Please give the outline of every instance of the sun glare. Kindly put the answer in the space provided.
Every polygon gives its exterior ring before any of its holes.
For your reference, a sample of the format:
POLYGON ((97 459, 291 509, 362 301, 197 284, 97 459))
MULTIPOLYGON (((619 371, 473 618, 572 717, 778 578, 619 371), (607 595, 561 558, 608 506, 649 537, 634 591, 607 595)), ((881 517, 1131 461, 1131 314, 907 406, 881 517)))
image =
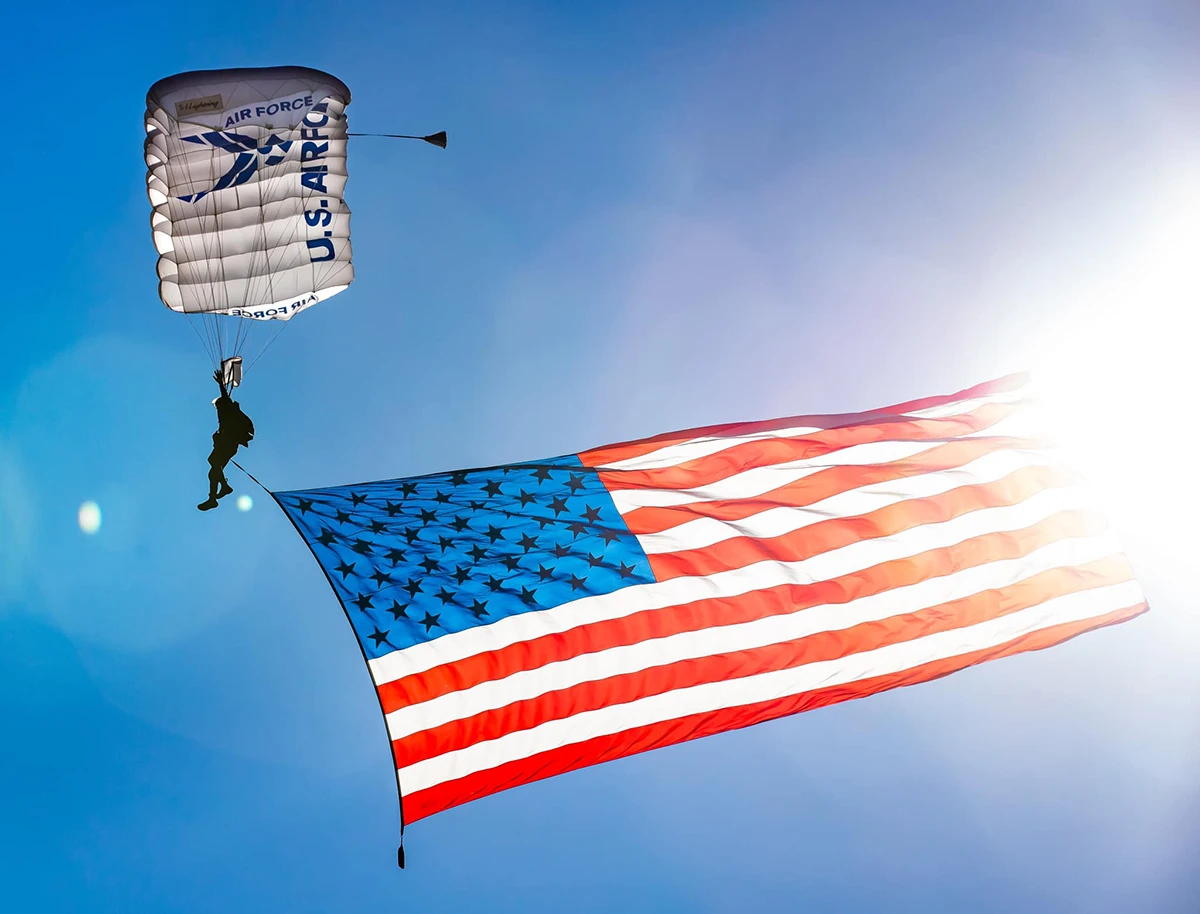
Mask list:
POLYGON ((1151 522, 1156 530, 1181 532, 1190 527, 1182 502, 1197 499, 1181 484, 1180 469, 1190 469, 1200 438, 1192 413, 1192 391, 1196 389, 1195 349, 1200 325, 1197 314, 1200 291, 1200 181, 1192 193, 1181 193, 1158 219, 1143 248, 1128 259, 1128 269, 1089 309, 1089 319, 1061 325, 1041 340, 1031 361, 1034 381, 1054 425, 1050 430, 1072 463, 1087 476, 1110 511, 1141 525, 1151 522))
POLYGON ((89 500, 82 503, 78 510, 78 524, 81 531, 88 535, 93 535, 99 531, 102 519, 101 510, 97 503, 89 500))

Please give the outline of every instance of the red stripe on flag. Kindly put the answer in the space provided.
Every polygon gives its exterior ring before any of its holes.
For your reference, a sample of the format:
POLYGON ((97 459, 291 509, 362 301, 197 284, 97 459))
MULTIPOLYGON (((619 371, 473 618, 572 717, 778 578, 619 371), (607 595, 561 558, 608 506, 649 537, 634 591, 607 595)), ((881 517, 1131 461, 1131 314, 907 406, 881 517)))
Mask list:
MULTIPOLYGON (((550 721, 683 688, 745 677, 848 656, 947 630, 970 626, 1038 605, 1063 595, 1133 580, 1132 570, 1122 557, 1111 558, 1071 568, 1054 568, 1003 588, 992 589, 915 612, 898 615, 834 631, 825 631, 757 648, 698 657, 574 685, 463 718, 393 741, 393 755, 398 768, 516 731, 530 729, 550 721)), ((740 599, 752 601, 756 595, 750 594, 740 599)))
POLYGON ((633 534, 657 533, 702 516, 724 521, 736 521, 775 507, 803 507, 861 487, 958 468, 990 453, 1012 449, 1035 450, 1045 446, 1045 442, 1022 438, 999 437, 969 439, 936 446, 917 455, 886 463, 828 467, 755 497, 712 500, 667 507, 644 507, 623 513, 622 518, 633 534))
POLYGON ((629 489, 690 489, 712 484, 751 469, 821 457, 852 446, 882 441, 935 441, 960 437, 982 431, 1020 411, 1019 404, 986 404, 973 412, 950 418, 916 420, 895 418, 879 424, 856 425, 799 437, 756 439, 735 444, 716 453, 670 466, 643 470, 631 469, 601 470, 597 474, 610 491, 629 489))
POLYGON ((862 515, 824 520, 772 538, 739 536, 698 548, 647 556, 656 580, 664 581, 683 576, 705 576, 765 561, 796 562, 858 542, 892 535, 916 527, 944 522, 981 509, 1012 506, 1045 489, 1066 485, 1075 480, 1073 475, 1060 468, 1033 466, 1019 469, 996 481, 959 487, 936 496, 905 500, 862 515))
POLYGON ((954 394, 913 400, 887 407, 854 413, 796 416, 759 421, 713 425, 666 433, 647 438, 623 442, 583 451, 578 455, 584 466, 600 466, 644 455, 664 447, 703 437, 729 437, 796 427, 837 428, 857 423, 880 421, 892 416, 1017 390, 1029 384, 1028 374, 1014 374, 999 379, 974 386, 954 394))
POLYGON ((379 685, 377 690, 385 713, 486 682, 584 654, 719 625, 728 625, 801 610, 812 606, 841 603, 992 562, 1020 558, 1058 540, 1097 535, 1106 529, 1106 520, 1097 512, 1063 511, 1025 529, 980 535, 947 547, 888 562, 841 577, 805 585, 789 584, 753 591, 753 601, 743 597, 715 598, 640 612, 513 644, 379 685))
POLYGON ((500 791, 595 764, 686 741, 905 686, 936 679, 980 663, 1023 652, 1047 648, 1094 629, 1126 621, 1146 611, 1147 604, 1141 603, 1088 620, 1062 624, 1024 635, 1002 645, 918 666, 902 672, 768 701, 684 717, 592 739, 544 752, 403 796, 405 820, 408 824, 455 806, 500 791))

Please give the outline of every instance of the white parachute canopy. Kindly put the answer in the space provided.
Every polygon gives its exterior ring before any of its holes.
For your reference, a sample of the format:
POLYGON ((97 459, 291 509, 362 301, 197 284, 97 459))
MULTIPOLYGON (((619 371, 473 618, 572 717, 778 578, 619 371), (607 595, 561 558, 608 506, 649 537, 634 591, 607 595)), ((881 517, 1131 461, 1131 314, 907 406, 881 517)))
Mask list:
POLYGON ((197 71, 171 76, 154 84, 147 95, 145 155, 153 240, 158 253, 159 296, 169 308, 200 319, 214 364, 238 353, 249 321, 286 320, 315 303, 346 289, 353 279, 350 238, 350 212, 345 202, 348 87, 331 75, 301 66, 197 71))

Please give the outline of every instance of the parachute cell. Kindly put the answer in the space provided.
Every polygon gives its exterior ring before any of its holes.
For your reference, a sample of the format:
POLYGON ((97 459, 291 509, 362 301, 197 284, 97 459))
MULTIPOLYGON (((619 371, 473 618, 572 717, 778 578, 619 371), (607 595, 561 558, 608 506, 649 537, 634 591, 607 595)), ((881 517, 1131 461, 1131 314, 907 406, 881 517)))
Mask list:
POLYGON ((329 74, 301 66, 188 72, 163 79, 152 86, 147 96, 145 154, 153 242, 158 253, 159 297, 171 310, 202 317, 213 362, 238 353, 246 320, 285 320, 344 289, 353 281, 350 236, 350 212, 345 202, 348 87, 329 74))

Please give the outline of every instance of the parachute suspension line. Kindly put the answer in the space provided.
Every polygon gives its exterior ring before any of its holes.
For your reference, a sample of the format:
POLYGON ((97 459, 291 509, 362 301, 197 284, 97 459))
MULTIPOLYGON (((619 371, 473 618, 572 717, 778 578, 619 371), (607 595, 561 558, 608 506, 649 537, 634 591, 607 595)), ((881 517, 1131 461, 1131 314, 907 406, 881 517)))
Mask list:
MULTIPOLYGON (((252 254, 255 258, 262 257, 263 270, 260 275, 250 275, 244 285, 241 304, 242 309, 247 308, 257 289, 256 283, 265 283, 267 293, 266 300, 273 302, 278 299, 274 288, 275 280, 266 228, 266 211, 268 206, 277 201, 267 196, 271 185, 267 178, 268 166, 262 165, 255 174, 253 180, 259 194, 258 215, 252 254)), ((239 356, 253 335, 258 336, 255 327, 259 322, 249 318, 225 316, 227 320, 236 319, 234 338, 230 355, 239 356)), ((282 331, 284 322, 268 337, 267 342, 257 349, 249 363, 243 369, 243 376, 253 367, 282 331)), ((298 224, 294 219, 287 240, 283 245, 284 249, 295 240, 298 234, 298 224)))
POLYGON ((225 348, 220 325, 216 321, 213 315, 209 312, 203 312, 200 318, 206 328, 206 332, 212 342, 213 356, 215 362, 219 364, 224 357, 224 352, 225 348))
POLYGON ((204 325, 207 333, 211 341, 214 362, 218 364, 224 357, 224 348, 221 336, 221 329, 216 320, 210 312, 203 312, 200 319, 204 325))
MULTIPOLYGON (((215 249, 221 287, 225 292, 223 302, 218 302, 216 292, 210 289, 210 297, 212 308, 204 319, 211 325, 217 342, 218 358, 220 362, 236 353, 229 351, 227 335, 220 315, 215 313, 218 304, 229 305, 227 279, 225 272, 225 257, 223 247, 223 233, 219 232, 220 216, 215 195, 210 193, 205 199, 213 210, 213 223, 216 230, 211 233, 212 245, 215 249)), ((218 158, 217 146, 212 146, 210 153, 210 161, 214 166, 218 158)), ((208 244, 206 240, 206 259, 209 255, 208 244)))
MULTIPOLYGON (((219 274, 219 282, 224 293, 221 304, 227 309, 230 303, 228 299, 228 279, 226 275, 226 260, 223 247, 223 234, 220 230, 220 213, 216 203, 216 195, 211 193, 205 198, 213 209, 214 230, 211 234, 216 251, 219 274)), ((206 319, 212 323, 218 341, 219 357, 222 362, 237 353, 228 351, 228 338, 221 323, 223 315, 216 314, 217 307, 216 292, 212 291, 211 296, 213 307, 206 319)), ((217 147, 213 145, 209 160, 215 163, 218 157, 217 147)), ((208 259, 208 245, 206 241, 206 259, 208 259)))
MULTIPOLYGON (((210 334, 206 326, 203 336, 192 313, 184 308, 183 314, 201 342, 209 356, 211 361, 215 362, 215 355, 210 334)), ((172 240, 172 246, 177 250, 185 251, 190 258, 192 245, 188 235, 181 235, 177 238, 173 233, 172 240)), ((192 164, 185 155, 182 160, 182 166, 190 182, 193 178, 192 164)), ((173 141, 169 138, 165 141, 169 144, 173 141)), ((167 204, 169 210, 170 205, 169 200, 167 204)))
POLYGON ((219 360, 210 334, 202 335, 191 312, 184 312, 189 324, 195 333, 209 355, 214 367, 219 367, 219 360))
MULTIPOLYGON (((274 301, 273 281, 269 249, 267 243, 265 211, 270 202, 264 196, 270 185, 265 180, 265 165, 258 168, 253 177, 253 181, 258 194, 257 222, 254 239, 253 259, 262 258, 264 269, 262 274, 265 278, 268 291, 268 300, 274 301)), ((250 319, 240 316, 236 325, 233 355, 240 355, 243 345, 248 341, 251 332, 250 319)), ((244 285, 241 305, 244 310, 255 292, 255 279, 252 262, 250 273, 244 285)))
POLYGON ((234 328, 234 339, 230 356, 238 356, 248 336, 248 329, 244 328, 244 318, 238 318, 234 328))
MULTIPOLYGON (((207 341, 206 347, 214 367, 218 367, 222 357, 218 330, 207 313, 201 311, 199 320, 203 324, 207 341)), ((194 192, 196 180, 196 165, 192 154, 188 151, 184 153, 183 160, 191 191, 194 192)), ((187 247, 189 259, 193 258, 196 246, 190 233, 186 233, 180 237, 186 240, 182 246, 187 247)), ((207 233, 201 233, 201 246, 206 262, 211 259, 210 244, 207 233)), ((207 282, 203 282, 200 287, 202 291, 202 297, 206 297, 215 305, 215 297, 207 282)), ((215 150, 207 155, 210 165, 215 157, 215 150)), ((192 314, 188 313, 189 322, 192 322, 192 314)), ((213 205, 211 201, 205 205, 213 205)))
MULTIPOLYGON (((253 368, 266 352, 274 343, 290 323, 290 320, 276 320, 278 325, 244 370, 244 374, 253 368)), ((292 220, 286 241, 282 246, 285 250, 300 238, 301 225, 305 224, 300 220, 292 220)), ((274 287, 275 280, 274 271, 270 269, 269 254, 268 252, 266 278, 271 300, 276 302, 277 296, 274 287)), ((265 223, 263 227, 265 247, 265 223)))
MULTIPOLYGON (((267 242, 266 220, 265 215, 268 202, 276 202, 264 199, 265 187, 269 187, 269 183, 265 182, 265 166, 256 174, 260 195, 259 222, 259 232, 262 248, 265 269, 263 275, 268 293, 267 297, 270 302, 277 302, 277 295, 274 287, 275 283, 274 270, 271 263, 271 252, 267 242)), ((250 366, 251 368, 279 334, 280 330, 276 329, 265 344, 255 354, 250 366)), ((293 221, 289 244, 295 237, 297 219, 293 221)), ((248 339, 251 328, 246 327, 246 338, 248 339)), ((249 283, 246 290, 249 294, 249 283)))
POLYGON ((277 321, 278 327, 259 351, 255 355, 252 361, 243 370, 243 376, 252 369, 288 326, 291 321, 277 321))
MULTIPOLYGON (((203 342, 214 368, 219 368, 224 356, 224 343, 219 322, 211 311, 217 307, 216 294, 209 282, 200 282, 199 287, 203 304, 207 304, 208 309, 197 312, 188 311, 184 312, 193 328, 200 335, 196 325, 197 317, 204 330, 203 342)), ((205 261, 211 263, 214 248, 219 249, 219 235, 214 240, 208 232, 201 232, 199 246, 190 233, 181 234, 177 240, 189 259, 195 259, 196 247, 200 248, 205 261)), ((195 190, 198 165, 189 150, 184 153, 182 160, 191 190, 195 190)), ((208 154, 208 162, 211 166, 217 155, 215 147, 208 154)), ((210 195, 204 206, 214 206, 215 202, 210 195)), ((219 217, 214 209, 213 219, 217 221, 219 217)), ((208 217, 200 216, 202 220, 208 217)))
POLYGON ((215 329, 210 319, 204 312, 197 313, 187 312, 189 322, 194 326, 198 325, 203 331, 206 349, 215 367, 220 362, 220 343, 215 333, 215 329))

